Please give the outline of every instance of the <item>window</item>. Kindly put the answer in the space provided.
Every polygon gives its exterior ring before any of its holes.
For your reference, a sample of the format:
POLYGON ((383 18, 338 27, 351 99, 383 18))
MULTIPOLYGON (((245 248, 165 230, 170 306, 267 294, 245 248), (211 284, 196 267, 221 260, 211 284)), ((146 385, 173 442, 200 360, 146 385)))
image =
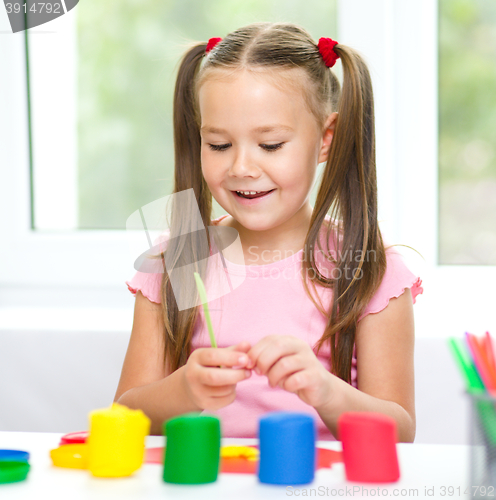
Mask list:
POLYGON ((178 64, 186 42, 220 36, 238 27, 256 20, 285 20, 301 23, 317 41, 320 36, 336 36, 336 1, 314 0, 307 4, 278 1, 266 2, 253 2, 241 9, 234 9, 224 0, 218 0, 207 3, 189 0, 181 2, 121 2, 118 6, 95 1, 79 5, 69 19, 60 20, 56 33, 41 37, 28 31, 32 120, 34 176, 34 229, 125 229, 126 218, 141 206, 172 192, 174 156, 173 148, 172 103, 178 64), (319 12, 318 17, 309 13, 319 12))

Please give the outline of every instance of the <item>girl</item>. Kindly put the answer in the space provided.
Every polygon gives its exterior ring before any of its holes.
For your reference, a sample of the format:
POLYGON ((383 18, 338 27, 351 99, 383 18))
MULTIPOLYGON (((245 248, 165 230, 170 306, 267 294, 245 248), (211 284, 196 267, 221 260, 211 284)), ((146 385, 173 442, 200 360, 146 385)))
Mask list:
POLYGON ((259 416, 270 410, 304 411, 316 417, 319 439, 338 439, 337 420, 344 411, 374 411, 390 415, 396 420, 400 441, 413 442, 415 434, 414 380, 413 365, 414 329, 412 302, 422 290, 421 281, 406 268, 399 254, 385 248, 378 225, 376 183, 373 97, 369 72, 359 53, 326 37, 316 44, 305 30, 291 23, 255 23, 230 33, 224 39, 214 38, 188 49, 180 64, 174 98, 175 180, 174 194, 193 189, 204 228, 210 226, 206 237, 188 225, 194 216, 173 204, 170 240, 160 256, 166 263, 163 274, 138 272, 127 285, 136 298, 133 328, 115 400, 132 408, 141 408, 152 420, 152 434, 160 434, 163 421, 182 413, 205 410, 220 416, 224 437, 256 437, 259 416), (180 283, 186 284, 196 269, 206 280, 206 263, 217 243, 214 228, 235 228, 242 248, 241 255, 223 257, 227 277, 240 285, 209 302, 218 348, 211 348, 201 305, 179 309, 177 290, 172 288, 171 269, 183 274, 180 283), (317 164, 326 163, 314 208, 309 201, 317 164), (211 221, 212 195, 228 214, 211 221), (331 68, 339 57, 343 68, 343 89, 331 68))

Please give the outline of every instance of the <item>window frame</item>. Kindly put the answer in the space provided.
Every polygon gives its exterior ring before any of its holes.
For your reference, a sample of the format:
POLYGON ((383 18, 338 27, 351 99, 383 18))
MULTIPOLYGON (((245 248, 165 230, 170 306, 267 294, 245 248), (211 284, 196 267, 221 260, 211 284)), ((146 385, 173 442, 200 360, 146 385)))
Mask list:
MULTIPOLYGON (((26 46, 28 34, 32 38, 49 36, 50 32, 35 29, 0 37, 0 63, 8 78, 0 78, 0 109, 5 110, 0 115, 0 206, 3 215, 0 220, 4 244, 0 246, 0 297, 3 303, 22 306, 30 298, 33 287, 41 291, 59 291, 53 297, 54 302, 63 302, 70 291, 78 290, 79 303, 83 305, 94 304, 93 295, 96 290, 106 290, 112 300, 122 297, 120 290, 124 285, 123 281, 130 278, 134 271, 125 231, 51 230, 33 230, 31 164, 37 160, 29 149, 33 106, 29 106, 27 96, 29 91, 27 78, 28 70, 26 63, 27 53, 26 46)), ((75 160, 71 163, 67 158, 74 150, 75 138, 66 133, 66 138, 73 141, 65 158, 57 156, 59 164, 52 171, 52 176, 59 172, 63 177, 63 185, 58 187, 74 192, 70 185, 74 178, 74 174, 64 175, 64 169, 75 170, 75 160)), ((7 31, 11 28, 6 14, 0 19, 2 30, 7 31)), ((65 127, 75 136, 76 128, 66 123, 58 126, 56 133, 65 127)), ((74 61, 70 61, 60 69, 62 77, 65 68, 74 68, 74 61)), ((70 12, 50 23, 51 28, 57 21, 74 15, 70 12)), ((61 110, 56 108, 54 114, 62 115, 61 110)), ((64 101, 59 101, 58 106, 63 107, 64 101)), ((74 212, 72 205, 68 211, 74 212)))

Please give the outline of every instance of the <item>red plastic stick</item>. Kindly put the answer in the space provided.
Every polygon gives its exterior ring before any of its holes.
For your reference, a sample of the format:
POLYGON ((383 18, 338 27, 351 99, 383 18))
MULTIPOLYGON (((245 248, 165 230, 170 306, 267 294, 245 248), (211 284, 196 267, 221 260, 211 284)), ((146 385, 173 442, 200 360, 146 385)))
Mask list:
POLYGON ((495 358, 494 349, 491 336, 489 332, 487 331, 486 330, 484 339, 485 349, 486 354, 489 364, 492 368, 493 369, 495 374, 496 374, 496 363, 495 358))
POLYGON ((488 392, 492 395, 496 395, 496 373, 492 373, 487 360, 485 352, 478 338, 474 335, 466 331, 466 338, 469 349, 479 374, 488 392))

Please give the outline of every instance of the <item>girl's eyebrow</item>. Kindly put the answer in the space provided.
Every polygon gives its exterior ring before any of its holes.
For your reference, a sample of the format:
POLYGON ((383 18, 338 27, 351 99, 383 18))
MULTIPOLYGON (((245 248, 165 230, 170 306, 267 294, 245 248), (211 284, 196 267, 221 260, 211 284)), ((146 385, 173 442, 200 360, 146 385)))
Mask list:
MULTIPOLYGON (((295 131, 292 127, 286 125, 280 124, 274 125, 267 125, 258 127, 252 130, 252 132, 263 133, 272 132, 281 130, 286 131, 295 131)), ((203 126, 199 131, 210 133, 214 133, 221 134, 227 132, 226 130, 218 128, 211 126, 203 126)))

